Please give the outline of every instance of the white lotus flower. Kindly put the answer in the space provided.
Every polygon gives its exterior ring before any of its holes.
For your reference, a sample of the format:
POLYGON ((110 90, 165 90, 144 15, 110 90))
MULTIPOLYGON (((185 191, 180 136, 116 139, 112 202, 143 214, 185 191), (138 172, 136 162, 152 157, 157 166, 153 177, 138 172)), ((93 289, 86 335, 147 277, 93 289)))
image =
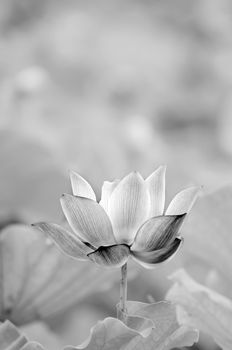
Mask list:
POLYGON ((102 189, 101 201, 97 204, 95 193, 88 182, 75 172, 71 172, 70 176, 72 185, 73 195, 65 194, 61 197, 61 206, 68 222, 73 232, 67 230, 56 224, 46 223, 33 224, 40 230, 47 233, 65 253, 77 259, 84 260, 90 260, 100 265, 122 267, 131 256, 144 267, 151 268, 173 256, 181 245, 183 238, 177 235, 185 217, 192 207, 199 192, 199 188, 195 187, 188 188, 177 194, 165 210, 165 166, 160 167, 145 180, 136 171, 124 177, 121 181, 117 180, 113 182, 104 182, 102 189))

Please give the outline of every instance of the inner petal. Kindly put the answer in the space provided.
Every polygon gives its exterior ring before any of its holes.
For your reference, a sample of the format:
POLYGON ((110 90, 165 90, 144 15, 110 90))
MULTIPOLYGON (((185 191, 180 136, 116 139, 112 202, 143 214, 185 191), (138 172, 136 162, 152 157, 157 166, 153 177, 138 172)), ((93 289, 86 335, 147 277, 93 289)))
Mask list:
POLYGON ((143 179, 140 174, 134 172, 125 177, 117 186, 114 190, 110 198, 109 202, 108 213, 112 222, 114 231, 115 237, 118 243, 132 244, 132 243, 137 230, 146 219, 148 214, 149 206, 149 197, 147 188, 143 179))
POLYGON ((166 166, 160 166, 157 170, 150 175, 146 180, 146 182, 148 189, 150 197, 150 203, 149 218, 156 216, 163 215, 164 211, 165 201, 165 180, 166 166))
POLYGON ((106 212, 108 212, 109 200, 111 195, 113 191, 116 187, 119 184, 120 180, 116 180, 112 182, 106 181, 103 183, 101 195, 101 199, 99 204, 103 207, 106 212))

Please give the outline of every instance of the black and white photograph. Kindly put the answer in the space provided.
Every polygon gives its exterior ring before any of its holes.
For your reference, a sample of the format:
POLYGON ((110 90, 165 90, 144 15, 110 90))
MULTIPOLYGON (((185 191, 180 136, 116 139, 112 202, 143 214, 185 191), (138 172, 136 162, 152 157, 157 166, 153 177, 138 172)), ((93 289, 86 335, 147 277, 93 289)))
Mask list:
POLYGON ((0 350, 232 350, 232 1, 226 0, 0 0, 0 350))

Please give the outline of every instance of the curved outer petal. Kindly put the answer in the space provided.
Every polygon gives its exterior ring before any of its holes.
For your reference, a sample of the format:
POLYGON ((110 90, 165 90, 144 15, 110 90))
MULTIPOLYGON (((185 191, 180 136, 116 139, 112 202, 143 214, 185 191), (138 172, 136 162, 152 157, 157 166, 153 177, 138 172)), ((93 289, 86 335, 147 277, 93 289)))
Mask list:
POLYGON ((109 266, 120 267, 126 263, 130 254, 130 250, 128 246, 123 244, 119 245, 117 245, 106 247, 101 247, 99 248, 95 251, 89 254, 88 255, 89 259, 93 261, 95 263, 102 266, 109 266))
POLYGON ((167 216, 162 216, 154 217, 145 222, 140 228, 137 233, 133 244, 130 250, 137 251, 144 250, 148 251, 152 251, 155 249, 159 249, 163 248, 171 242, 177 235, 186 215, 185 213, 181 215, 167 216))
POLYGON ((106 212, 108 212, 108 208, 109 202, 110 197, 113 191, 116 187, 119 184, 120 180, 116 180, 112 182, 106 181, 103 183, 101 195, 101 199, 99 204, 104 208, 106 212))
POLYGON ((149 197, 147 189, 144 181, 140 174, 133 172, 135 173, 131 173, 121 180, 121 181, 118 185, 114 190, 110 198, 109 203, 109 208, 108 212, 113 226, 115 236, 118 243, 123 243, 130 244, 132 243, 137 230, 146 219, 148 214, 149 206, 149 197))
POLYGON ((150 210, 148 215, 149 219, 151 217, 163 215, 164 211, 165 201, 165 180, 166 166, 161 166, 147 178, 146 181, 147 186, 150 197, 150 210))
POLYGON ((173 199, 169 205, 166 211, 165 215, 178 215, 186 213, 188 213, 191 209, 196 199, 200 192, 200 188, 198 187, 190 187, 178 193, 173 199))
POLYGON ((183 241, 183 238, 175 238, 172 242, 172 243, 167 246, 166 247, 161 249, 148 252, 145 251, 141 252, 136 251, 136 252, 131 251, 131 255, 138 263, 144 267, 149 269, 157 267, 155 265, 163 262, 173 257, 180 247, 183 241))
POLYGON ((116 244, 111 223, 109 218, 102 207, 96 202, 90 199, 85 198, 81 197, 77 197, 70 195, 66 194, 61 197, 61 205, 64 213, 71 227, 84 242, 88 242, 97 247, 101 246, 106 245, 106 246, 116 244))
POLYGON ((74 171, 70 171, 70 177, 73 194, 73 195, 83 197, 85 197, 96 201, 96 196, 91 186, 85 179, 75 172, 74 171))
POLYGON ((41 223, 36 223, 32 225, 33 227, 37 228, 41 231, 48 235, 64 253, 68 254, 68 255, 81 260, 88 260, 87 254, 89 254, 92 250, 79 239, 77 235, 73 233, 68 231, 57 224, 40 222, 41 223))

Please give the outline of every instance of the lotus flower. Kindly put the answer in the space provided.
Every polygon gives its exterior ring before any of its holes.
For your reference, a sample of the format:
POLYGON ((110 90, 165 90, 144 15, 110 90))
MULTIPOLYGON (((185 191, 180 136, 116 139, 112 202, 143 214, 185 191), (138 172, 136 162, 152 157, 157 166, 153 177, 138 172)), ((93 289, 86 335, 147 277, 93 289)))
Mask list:
POLYGON ((48 234, 65 253, 74 258, 81 260, 90 260, 99 265, 121 267, 126 263, 130 256, 146 268, 151 268, 173 256, 181 245, 183 239, 177 234, 187 214, 191 208, 199 192, 199 188, 191 187, 186 189, 177 194, 165 210, 165 166, 160 167, 145 180, 136 171, 124 177, 121 181, 117 180, 113 182, 104 182, 100 203, 96 201, 95 193, 89 183, 77 173, 71 172, 70 176, 72 185, 73 195, 65 194, 61 197, 61 205, 65 216, 72 230, 72 232, 56 224, 48 223, 39 223, 33 225, 48 234))

